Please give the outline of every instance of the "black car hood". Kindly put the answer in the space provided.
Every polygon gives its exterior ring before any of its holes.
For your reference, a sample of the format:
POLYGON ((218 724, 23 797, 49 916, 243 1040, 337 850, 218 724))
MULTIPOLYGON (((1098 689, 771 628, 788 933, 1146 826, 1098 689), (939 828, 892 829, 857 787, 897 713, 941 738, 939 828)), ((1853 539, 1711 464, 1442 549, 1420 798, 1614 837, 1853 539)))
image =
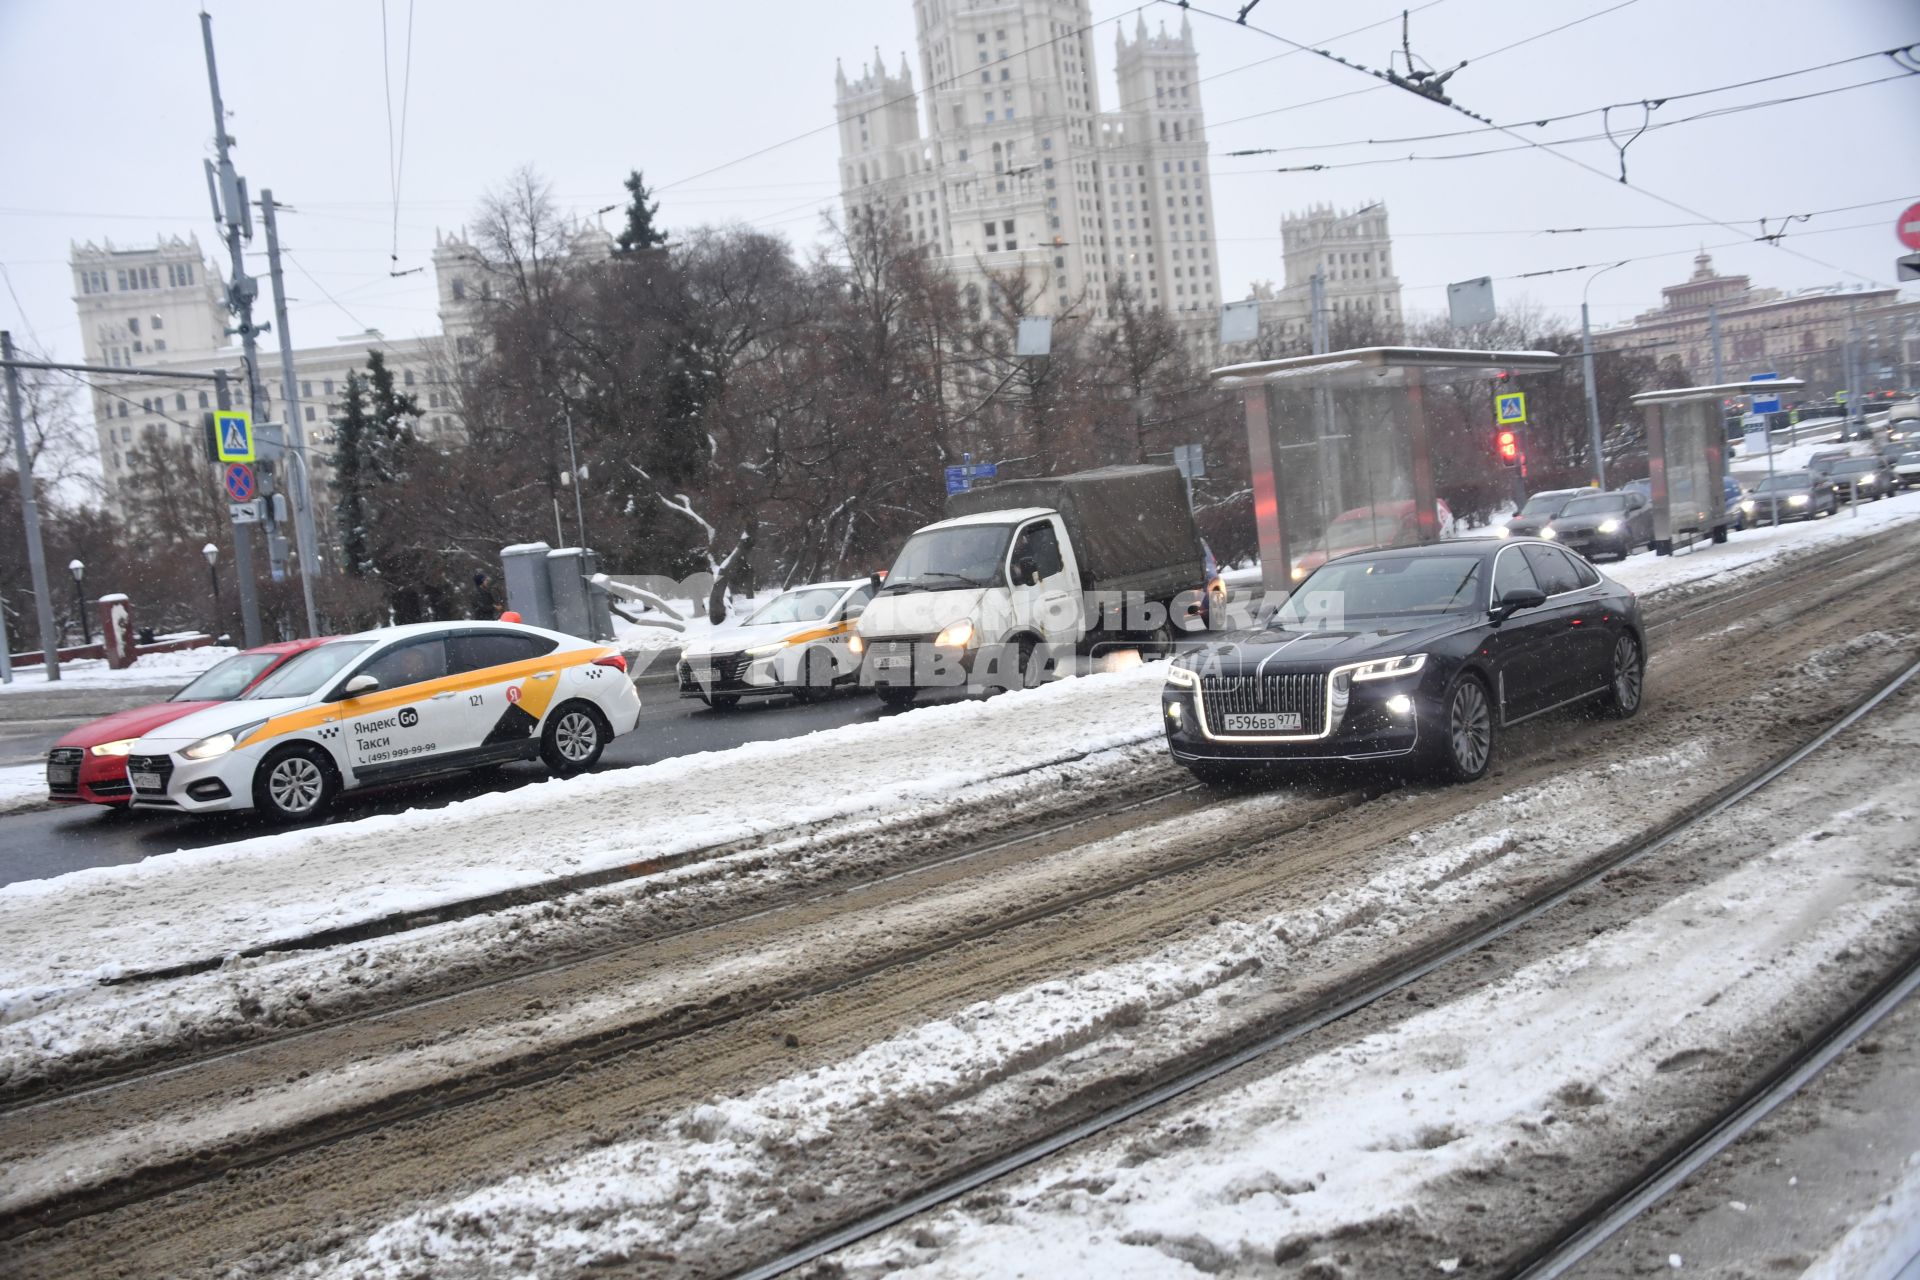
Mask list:
POLYGON ((1270 662, 1273 671, 1295 665, 1320 670, 1349 663, 1422 651, 1427 645, 1485 620, 1485 616, 1455 614, 1404 619, 1368 619, 1346 629, 1306 630, 1264 630, 1245 633, 1211 645, 1179 660, 1181 665, 1207 670, 1243 671, 1270 662))

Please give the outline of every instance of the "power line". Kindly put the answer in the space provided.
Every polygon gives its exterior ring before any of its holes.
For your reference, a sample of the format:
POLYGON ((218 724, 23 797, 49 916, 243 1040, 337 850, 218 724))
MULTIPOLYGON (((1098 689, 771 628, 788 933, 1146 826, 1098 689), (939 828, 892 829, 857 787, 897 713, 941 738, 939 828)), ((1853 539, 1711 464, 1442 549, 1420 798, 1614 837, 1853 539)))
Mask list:
MULTIPOLYGON (((1740 229, 1690 206, 1628 181, 1623 173, 1618 180, 1620 185, 1692 217, 1709 221, 1737 234, 1740 229)), ((1525 137, 1504 126, 1494 125, 1503 134, 1611 183, 1615 181, 1614 177, 1576 157, 1555 150, 1550 146, 1525 137)), ((1831 271, 1845 274, 1879 287, 1885 287, 1885 282, 1813 257, 1775 241, 1775 246, 1783 252, 1831 271)), ((1494 122, 1449 102, 1436 100, 1436 104, 1487 124, 1494 122)), ((1296 42, 1271 31, 1247 25, 1246 29, 1286 44, 1298 47, 1296 42)), ((1222 22, 1230 21, 1223 15, 1190 6, 1190 10, 1222 22)), ((1377 74, 1329 54, 1325 56, 1367 74, 1377 74)))
MULTIPOLYGON (((1647 103, 1657 106, 1703 96, 1708 96, 1779 80, 1797 77, 1859 61, 1891 56, 1897 50, 1881 50, 1805 68, 1711 88, 1600 106, 1543 118, 1515 121, 1506 127, 1517 128, 1528 125, 1539 127, 1647 103)), ((1273 154, 1354 147, 1416 143, 1479 135, 1493 129, 1481 128, 1387 138, 1350 139, 1345 141, 1301 144, 1224 153, 1230 155, 1273 154)), ((1741 110, 1802 100, 1802 96, 1741 105, 1741 110)), ((1822 92, 1835 92, 1862 86, 1856 84, 1822 92)), ((1819 96, 1817 92, 1803 97, 1819 96)), ((1905 75, 1886 78, 1900 79, 1905 75)))
MULTIPOLYGON (((1618 224, 1583 227, 1507 228, 1394 233, 1394 239, 1559 235, 1632 231, 1658 231, 1720 227, 1720 222, 1694 221, 1657 224, 1618 224)), ((1816 217, 1912 202, 1917 198, 1911 194, 1862 203, 1783 216, 1766 215, 1747 220, 1757 223, 1805 221, 1816 217)), ((1218 243, 1261 242, 1283 241, 1285 236, 1255 236, 1251 237, 1215 237, 1218 243)))
POLYGON ((383 78, 388 132, 390 188, 392 207, 392 237, 390 251, 390 271, 397 273, 399 261, 397 256, 401 183, 404 167, 405 142, 410 96, 411 55, 413 40, 414 3, 408 0, 407 37, 403 75, 403 89, 397 151, 396 147, 389 56, 389 26, 386 0, 381 0, 383 78))

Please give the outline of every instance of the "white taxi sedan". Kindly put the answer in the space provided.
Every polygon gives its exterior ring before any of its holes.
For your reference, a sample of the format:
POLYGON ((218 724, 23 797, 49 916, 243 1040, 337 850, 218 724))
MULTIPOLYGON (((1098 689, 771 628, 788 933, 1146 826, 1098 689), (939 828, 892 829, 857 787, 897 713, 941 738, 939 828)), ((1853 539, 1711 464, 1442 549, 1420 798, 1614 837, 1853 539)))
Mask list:
POLYGON ((860 665, 849 649, 856 622, 878 586, 872 578, 850 581, 814 583, 782 592, 747 617, 725 623, 684 649, 677 670, 681 697, 699 698, 718 710, 733 706, 743 696, 787 693, 807 701, 826 697, 835 686, 857 682, 860 665))
POLYGON ((127 760, 134 807, 193 812, 254 808, 282 822, 309 818, 324 811, 341 790, 537 757, 557 776, 590 769, 612 738, 632 731, 639 717, 640 700, 617 648, 515 623, 445 622, 383 628, 323 643, 289 660, 245 697, 176 720, 134 742, 127 760))

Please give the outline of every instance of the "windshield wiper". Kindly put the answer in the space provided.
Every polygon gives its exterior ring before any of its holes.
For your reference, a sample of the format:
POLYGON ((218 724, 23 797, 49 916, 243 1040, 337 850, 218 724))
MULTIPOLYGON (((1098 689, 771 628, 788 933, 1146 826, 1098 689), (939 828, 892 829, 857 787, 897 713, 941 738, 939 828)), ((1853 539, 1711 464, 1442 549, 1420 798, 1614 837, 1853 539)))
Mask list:
POLYGON ((898 582, 889 582, 883 589, 883 593, 897 593, 907 591, 935 590, 942 589, 928 579, 951 579, 971 587, 983 587, 990 585, 966 575, 944 571, 929 571, 925 576, 898 582))

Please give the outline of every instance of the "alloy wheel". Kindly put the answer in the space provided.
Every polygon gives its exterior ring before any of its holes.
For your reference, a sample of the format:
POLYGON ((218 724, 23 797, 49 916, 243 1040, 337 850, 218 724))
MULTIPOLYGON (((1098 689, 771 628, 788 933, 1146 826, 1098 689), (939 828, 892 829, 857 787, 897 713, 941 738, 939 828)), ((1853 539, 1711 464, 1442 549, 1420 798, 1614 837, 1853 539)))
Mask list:
POLYGON ((269 773, 267 787, 269 795, 276 806, 289 815, 304 815, 316 806, 324 790, 325 780, 320 767, 312 760, 304 756, 291 756, 277 763, 269 773))
POLYGON ((1639 646, 1631 635, 1623 635, 1617 640, 1614 652, 1614 670, 1612 689, 1616 705, 1625 713, 1636 709, 1641 697, 1644 675, 1639 658, 1639 646))
POLYGON ((1491 717, 1486 695, 1478 682, 1468 678, 1457 687, 1450 708, 1450 740, 1456 766, 1461 773, 1470 777, 1477 774, 1485 767, 1491 747, 1491 717))
POLYGON ((598 728, 591 716, 582 711, 568 711, 561 719, 555 729, 555 745, 560 754, 571 763, 581 763, 591 757, 598 743, 598 728))

